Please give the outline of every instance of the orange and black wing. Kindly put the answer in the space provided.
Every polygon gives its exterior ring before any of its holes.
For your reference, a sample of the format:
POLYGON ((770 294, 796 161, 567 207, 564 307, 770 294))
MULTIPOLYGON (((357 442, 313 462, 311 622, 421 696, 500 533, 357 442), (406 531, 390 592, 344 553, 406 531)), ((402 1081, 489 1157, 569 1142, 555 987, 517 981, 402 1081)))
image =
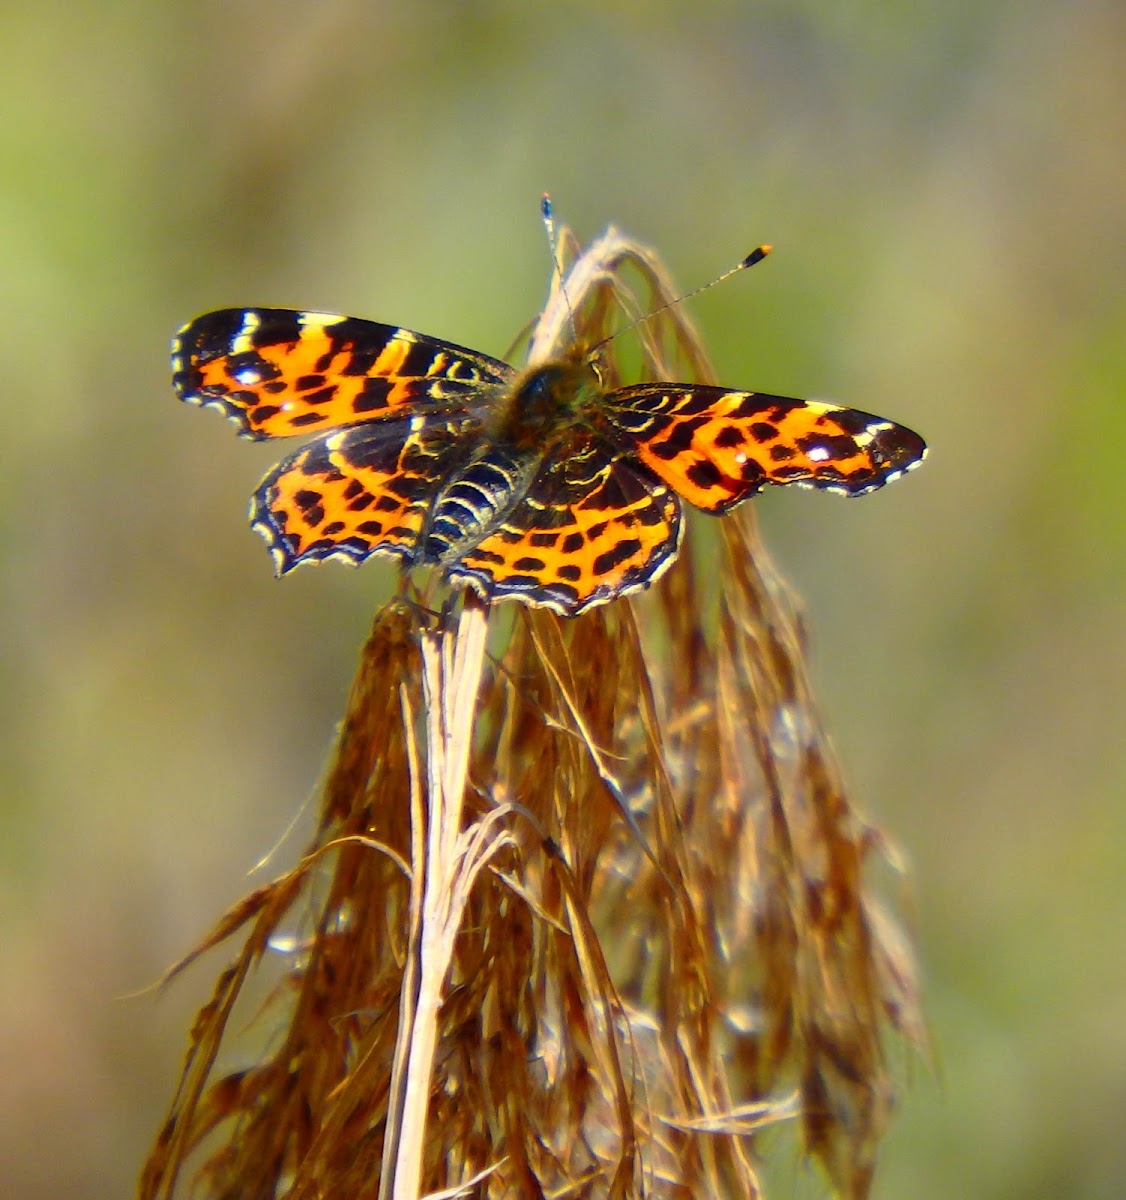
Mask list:
POLYGON ((488 601, 513 597, 570 617, 646 586, 670 566, 678 550, 682 529, 680 504, 668 486, 634 462, 632 454, 618 449, 591 431, 571 429, 562 445, 548 448, 538 472, 519 501, 490 534, 445 568, 450 581, 470 585, 488 601))
POLYGON ((881 487, 919 464, 927 452, 924 440, 911 430, 871 414, 826 403, 714 387, 655 383, 626 387, 605 396, 603 412, 620 444, 632 444, 637 457, 688 502, 708 512, 720 513, 768 486, 794 484, 856 497, 881 487))
POLYGON ((409 562, 417 561, 418 540, 437 490, 463 452, 466 437, 472 437, 476 427, 469 416, 400 417, 353 426, 315 440, 268 471, 251 500, 251 525, 264 537, 273 556, 279 576, 302 564, 334 558, 357 565, 375 553, 395 554, 409 562))
POLYGON ((396 327, 354 318, 282 309, 225 309, 201 316, 183 328, 173 342, 174 387, 182 401, 219 410, 237 426, 240 436, 261 439, 309 434, 418 411, 458 412, 495 391, 515 375, 512 366, 474 351, 396 327))

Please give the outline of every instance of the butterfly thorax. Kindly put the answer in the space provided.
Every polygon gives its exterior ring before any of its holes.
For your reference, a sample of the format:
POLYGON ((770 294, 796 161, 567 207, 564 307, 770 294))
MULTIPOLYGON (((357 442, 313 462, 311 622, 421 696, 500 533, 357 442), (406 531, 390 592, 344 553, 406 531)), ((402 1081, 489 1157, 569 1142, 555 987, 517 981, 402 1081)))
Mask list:
POLYGON ((486 422, 486 433, 495 439, 523 448, 534 448, 542 451, 553 433, 564 431, 577 421, 601 392, 599 377, 591 355, 580 346, 565 355, 527 368, 515 378, 486 422))

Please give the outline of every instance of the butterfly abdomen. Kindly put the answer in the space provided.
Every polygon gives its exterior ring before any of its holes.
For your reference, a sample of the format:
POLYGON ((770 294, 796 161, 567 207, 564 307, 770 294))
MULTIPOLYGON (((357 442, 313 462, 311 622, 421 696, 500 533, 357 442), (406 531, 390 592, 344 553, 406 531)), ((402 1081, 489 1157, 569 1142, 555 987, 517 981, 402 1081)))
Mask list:
POLYGON ((488 536, 509 513, 522 495, 541 458, 539 452, 503 445, 492 445, 482 454, 454 472, 443 484, 434 500, 416 552, 417 562, 444 564, 454 560, 488 536))

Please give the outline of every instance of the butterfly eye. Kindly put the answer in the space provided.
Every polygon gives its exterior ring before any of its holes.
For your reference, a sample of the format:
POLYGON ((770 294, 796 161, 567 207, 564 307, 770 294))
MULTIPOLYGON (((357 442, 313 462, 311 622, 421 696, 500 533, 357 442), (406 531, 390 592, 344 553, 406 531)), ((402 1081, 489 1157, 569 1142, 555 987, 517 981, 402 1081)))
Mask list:
POLYGON ((558 372, 551 368, 545 368, 532 375, 527 381, 524 387, 524 397, 525 407, 529 409, 538 409, 550 406, 557 382, 558 372))

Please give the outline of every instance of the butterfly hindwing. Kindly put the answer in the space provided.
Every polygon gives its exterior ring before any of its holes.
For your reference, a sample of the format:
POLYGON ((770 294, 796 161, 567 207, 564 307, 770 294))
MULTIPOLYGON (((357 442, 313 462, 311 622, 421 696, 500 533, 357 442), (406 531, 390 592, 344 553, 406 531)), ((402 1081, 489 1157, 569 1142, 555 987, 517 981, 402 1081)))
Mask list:
POLYGON ((430 419, 398 418, 348 428, 314 441, 276 466, 262 480, 251 502, 251 523, 269 544, 279 576, 299 565, 334 557, 357 564, 376 553, 391 553, 413 562, 419 538, 436 493, 472 432, 468 418, 434 417, 430 419))
POLYGON ((568 616, 649 585, 672 563, 682 534, 681 508, 676 497, 665 484, 591 430, 574 430, 569 431, 565 456, 548 453, 522 498, 493 532, 446 569, 451 579, 471 585, 488 600, 514 596, 568 616))

